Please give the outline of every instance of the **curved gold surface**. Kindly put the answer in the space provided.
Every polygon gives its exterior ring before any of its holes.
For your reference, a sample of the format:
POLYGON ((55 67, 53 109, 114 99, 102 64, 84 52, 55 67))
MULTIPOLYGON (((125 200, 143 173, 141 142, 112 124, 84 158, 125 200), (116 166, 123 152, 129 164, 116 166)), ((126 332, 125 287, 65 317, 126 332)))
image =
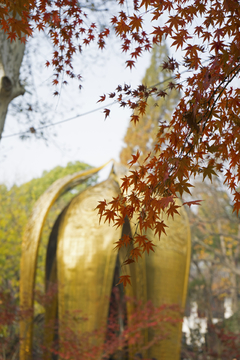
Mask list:
MULTIPOLYGON (((74 198, 64 213, 60 224, 58 237, 57 256, 58 292, 60 338, 61 336, 64 340, 64 332, 66 325, 80 334, 86 332, 93 333, 94 330, 99 329, 103 326, 106 327, 109 308, 109 303, 116 260, 117 255, 117 251, 113 251, 113 242, 118 241, 121 236, 121 228, 116 229, 107 223, 99 222, 99 217, 95 209, 98 204, 99 199, 105 198, 108 201, 119 194, 119 186, 113 179, 109 179, 93 187, 87 189, 74 198), (72 316, 78 316, 78 311, 80 311, 79 315, 88 319, 85 321, 73 321, 72 316)), ((104 342, 106 333, 102 330, 102 334, 95 340, 99 346, 104 342)))
MULTIPOLYGON (((146 234, 149 240, 153 241, 155 251, 148 254, 144 253, 141 258, 135 263, 130 265, 126 272, 131 275, 132 287, 126 287, 127 295, 134 296, 137 300, 141 300, 145 303, 150 299, 154 306, 158 307, 165 304, 173 305, 178 305, 181 310, 184 311, 186 300, 190 266, 191 254, 191 243, 190 228, 186 211, 182 206, 179 211, 180 216, 175 216, 174 219, 164 216, 165 223, 170 227, 167 230, 167 235, 161 234, 161 240, 149 229, 146 234)), ((143 353, 143 357, 154 357, 159 360, 179 360, 181 343, 182 324, 180 322, 178 325, 169 327, 169 338, 151 347, 147 352, 143 353)), ((123 165, 115 163, 113 173, 117 181, 121 184, 121 179, 126 173, 127 169, 123 165)), ((146 331, 144 336, 146 342, 153 340, 154 334, 150 331, 146 331)), ((133 305, 127 304, 128 316, 134 311, 133 305)), ((131 230, 133 234, 135 230, 134 226, 131 230)), ((138 352, 137 348, 133 351, 138 352)), ((137 222, 133 220, 133 224, 137 222)), ((178 205, 181 205, 180 200, 178 205)))
MULTIPOLYGON (((113 171, 110 178, 104 182, 86 190, 74 198, 60 216, 54 226, 50 240, 51 246, 55 247, 58 240, 57 251, 57 259, 54 254, 55 250, 49 252, 46 281, 58 282, 58 303, 60 336, 64 337, 64 327, 68 325, 77 332, 91 332, 107 323, 110 296, 117 252, 113 250, 113 243, 119 239, 123 233, 131 234, 131 226, 126 219, 123 229, 116 229, 106 223, 99 224, 99 218, 95 209, 100 199, 110 200, 119 194, 119 187, 114 178, 120 183, 120 178, 124 169, 120 168, 120 176, 118 169, 113 171), (73 321, 69 315, 88 317, 88 321, 73 321)), ((186 211, 182 208, 180 217, 176 216, 174 220, 165 220, 170 229, 160 240, 149 230, 146 235, 156 245, 154 253, 146 254, 136 263, 124 267, 125 271, 132 276, 132 286, 126 287, 126 294, 144 302, 151 300, 156 307, 165 304, 177 304, 183 309, 185 305, 190 261, 190 231, 186 211)), ((77 181, 84 181, 103 167, 68 176, 54 183, 41 197, 36 204, 24 236, 21 266, 20 294, 22 307, 26 309, 32 307, 37 254, 42 228, 49 209, 60 194, 75 185, 77 181)), ((147 352, 143 353, 144 357, 154 357, 159 360, 178 360, 180 355, 181 325, 174 328, 169 328, 170 338, 157 344, 147 352)), ((31 359, 32 323, 32 316, 20 324, 22 341, 20 352, 20 360, 27 360, 31 359)), ((54 319, 56 312, 57 298, 46 308, 46 323, 54 319)), ((54 333, 46 331, 45 336, 45 346, 50 348, 54 333)), ((118 255, 121 263, 125 260, 129 249, 123 248, 118 255)), ((151 331, 145 330, 144 335, 146 343, 154 337, 151 331)), ((134 304, 127 303, 128 319, 134 310, 134 304)), ((133 354, 139 350, 137 346, 129 348, 129 357, 133 359, 133 354)), ((105 331, 98 339, 98 345, 102 344, 105 338, 105 331)), ((46 352, 45 359, 50 359, 51 354, 46 352)))
MULTIPOLYGON (((145 255, 143 254, 142 258, 139 258, 138 262, 133 263, 123 266, 123 274, 127 274, 131 276, 131 286, 127 286, 125 289, 125 295, 133 300, 141 301, 145 304, 147 301, 147 289, 146 272, 145 255)), ((141 344, 136 344, 128 347, 129 359, 133 359, 135 354, 141 352, 143 357, 147 357, 147 352, 141 350, 141 344)), ((127 310, 127 319, 128 327, 132 327, 132 323, 131 316, 135 310, 135 306, 133 301, 128 301, 126 306, 127 310)), ((121 264, 128 258, 133 246, 132 244, 127 247, 122 248, 119 252, 119 259, 121 264)), ((123 226, 122 233, 123 234, 131 236, 134 232, 134 230, 130 223, 128 219, 125 219, 125 222, 123 226)), ((148 342, 148 331, 144 329, 142 334, 146 345, 148 342)))
MULTIPOLYGON (((49 188, 38 200, 35 205, 31 216, 26 227, 24 234, 22 246, 22 254, 20 268, 21 272, 20 285, 20 305, 23 310, 27 310, 33 308, 33 293, 35 281, 36 266, 38 250, 42 229, 47 215, 52 205, 61 194, 73 187, 86 180, 103 168, 106 164, 101 167, 80 172, 65 177, 54 182, 49 188)), ((20 336, 22 340, 20 344, 20 359, 23 360, 31 359, 33 319, 32 315, 20 322, 20 336)))
POLYGON ((55 334, 57 337, 57 328, 58 306, 58 300, 57 287, 58 283, 57 278, 57 263, 56 259, 57 241, 60 223, 64 214, 66 207, 59 215, 52 229, 49 239, 48 248, 47 246, 46 264, 45 271, 46 269, 45 280, 45 292, 52 295, 51 296, 45 308, 45 322, 44 337, 43 360, 52 360, 52 355, 51 350, 54 346, 54 340, 55 334))
MULTIPOLYGON (((184 208, 180 208, 180 216, 175 216, 174 220, 170 219, 166 219, 166 223, 169 227, 169 231, 167 231, 167 235, 162 235, 160 242, 150 229, 147 233, 148 238, 156 245, 154 254, 152 251, 149 255, 145 254, 147 282, 147 300, 151 300, 156 307, 165 304, 177 304, 182 311, 185 307, 190 261, 190 251, 191 247, 190 240, 190 229, 186 212, 184 208)), ((181 335, 182 324, 180 323, 176 326, 169 326, 169 331, 170 335, 168 339, 160 342, 149 349, 148 356, 163 360, 178 360, 180 357, 181 335)), ((154 336, 149 331, 149 341, 154 336)), ((168 325, 163 325, 163 327, 168 325)))
MULTIPOLYGON (((63 338, 66 324, 67 313, 73 314, 80 309, 82 316, 88 317, 90 321, 71 324, 71 328, 79 332, 91 331, 107 323, 108 309, 109 305, 107 300, 110 296, 112 280, 117 255, 112 250, 113 242, 121 236, 119 231, 116 237, 107 226, 109 233, 105 231, 106 225, 98 223, 98 218, 92 210, 97 205, 97 201, 101 198, 111 198, 119 192, 118 188, 113 180, 109 179, 105 182, 87 190, 74 198, 61 219, 58 240, 58 256, 57 261, 58 267, 59 295, 59 311, 60 329, 63 338), (103 253, 101 246, 106 240, 107 236, 107 244, 103 253), (105 262, 106 256, 110 258, 105 262), (99 307, 103 310, 99 313, 99 307)), ((190 231, 186 211, 182 208, 180 217, 176 216, 174 220, 165 219, 170 229, 167 236, 162 236, 160 241, 151 231, 147 231, 147 236, 156 246, 154 253, 144 254, 138 262, 127 266, 124 271, 132 276, 132 286, 126 288, 126 294, 144 302, 151 300, 156 307, 166 304, 177 304, 180 309, 184 309, 186 297, 190 260, 190 231)), ((154 345, 149 350, 142 353, 144 357, 153 357, 163 360, 178 360, 180 356, 181 334, 181 323, 174 327, 164 324, 165 330, 169 331, 169 338, 154 345)), ((124 262, 130 249, 122 248, 119 255, 120 263, 124 262)), ((144 336, 146 344, 153 339, 154 335, 151 331, 145 329, 144 336)), ((128 323, 131 327, 130 317, 134 310, 134 305, 127 302, 128 323)), ((122 234, 131 234, 131 225, 126 220, 122 230, 122 234)), ((140 350, 137 345, 129 347, 129 358, 132 359, 134 354, 140 350)), ((102 336, 99 340, 98 346, 104 341, 104 331, 102 336)))

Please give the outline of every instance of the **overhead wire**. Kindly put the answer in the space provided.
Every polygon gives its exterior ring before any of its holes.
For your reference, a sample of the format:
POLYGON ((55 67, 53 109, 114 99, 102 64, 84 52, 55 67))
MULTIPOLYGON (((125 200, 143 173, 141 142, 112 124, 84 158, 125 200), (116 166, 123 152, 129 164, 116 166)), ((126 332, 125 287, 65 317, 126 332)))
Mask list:
MULTIPOLYGON (((118 102, 115 101, 105 106, 102 106, 86 112, 74 116, 63 120, 57 121, 57 122, 44 125, 33 130, 36 132, 45 128, 53 126, 70 121, 80 117, 85 116, 92 113, 96 112, 103 109, 107 106, 109 107, 118 102)), ((26 134, 31 133, 31 131, 29 128, 28 130, 24 132, 20 132, 11 134, 4 136, 2 136, 2 140, 4 138, 8 138, 16 136, 22 136, 26 134)))
MULTIPOLYGON (((26 131, 15 133, 3 136, 2 135, 2 139, 4 139, 17 136, 23 136, 27 134, 35 133, 38 131, 49 127, 58 125, 66 122, 71 121, 80 117, 82 117, 98 111, 106 108, 109 107, 114 106, 112 105, 119 103, 116 101, 111 102, 113 103, 107 104, 105 105, 88 111, 63 120, 58 121, 54 123, 47 124, 37 128, 31 128, 31 127, 26 131), (30 130, 33 129, 33 131, 30 130)), ((166 82, 174 79, 174 76, 172 76, 156 84, 149 87, 150 88, 152 88, 163 84, 166 82)), ((188 72, 190 70, 186 70, 180 73, 181 75, 184 73, 188 72)))

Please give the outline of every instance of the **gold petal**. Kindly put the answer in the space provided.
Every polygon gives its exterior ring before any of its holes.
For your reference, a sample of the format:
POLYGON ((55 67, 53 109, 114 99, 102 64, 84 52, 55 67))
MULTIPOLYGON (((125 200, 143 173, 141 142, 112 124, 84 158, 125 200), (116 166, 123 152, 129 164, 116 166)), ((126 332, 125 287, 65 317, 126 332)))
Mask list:
POLYGON ((57 256, 59 323, 59 328, 60 338, 64 339, 66 326, 70 327, 74 332, 78 334, 79 344, 81 340, 81 333, 89 332, 91 335, 84 345, 91 347, 92 335, 94 330, 102 329, 101 333, 95 340, 94 345, 101 346, 105 340, 106 328, 113 277, 116 263, 117 251, 113 251, 113 243, 121 237, 121 228, 117 229, 107 223, 99 222, 99 217, 95 209, 98 203, 99 199, 103 198, 109 201, 118 195, 120 190, 118 185, 113 179, 109 179, 93 187, 87 189, 74 198, 62 216, 58 235, 57 256), (78 316, 88 319, 78 321, 78 316))
MULTIPOLYGON (((20 305, 23 310, 30 310, 33 306, 33 298, 38 250, 43 226, 48 213, 51 207, 58 197, 66 191, 82 182, 83 182, 102 169, 107 163, 100 167, 76 173, 72 175, 68 175, 65 177, 54 182, 49 188, 38 200, 35 205, 31 216, 26 227, 23 238, 21 263, 20 267, 21 271, 20 286, 20 305)), ((24 318, 20 323, 20 336, 22 340, 20 347, 20 360, 27 360, 31 358, 32 346, 33 315, 24 318)))
MULTIPOLYGON (((146 262, 147 286, 147 299, 152 301, 154 306, 158 307, 164 304, 177 304, 181 310, 184 310, 185 306, 188 281, 189 273, 191 250, 190 229, 186 212, 184 208, 180 208, 180 216, 175 216, 174 220, 170 219, 165 219, 166 223, 169 227, 169 231, 167 231, 167 235, 163 234, 160 240, 154 235, 153 231, 148 230, 147 235, 148 239, 153 241, 156 246, 154 251, 145 256, 146 262)), ((169 360, 179 360, 180 356, 181 336, 182 324, 180 323, 173 327, 169 325, 169 338, 160 342, 149 349, 149 358, 154 357, 158 359, 169 360)), ((152 341, 152 335, 149 333, 149 340, 152 341)), ((163 330, 165 325, 167 330, 168 325, 163 324, 163 330)))

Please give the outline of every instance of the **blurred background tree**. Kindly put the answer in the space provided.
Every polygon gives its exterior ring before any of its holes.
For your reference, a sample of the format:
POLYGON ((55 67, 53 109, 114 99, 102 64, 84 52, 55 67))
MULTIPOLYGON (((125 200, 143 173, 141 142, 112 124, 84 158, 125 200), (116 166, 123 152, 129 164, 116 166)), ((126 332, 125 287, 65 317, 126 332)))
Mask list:
MULTIPOLYGON (((124 138, 124 146, 120 154, 120 160, 122 164, 127 165, 132 155, 139 151, 141 155, 139 159, 140 164, 146 158, 149 152, 153 150, 156 140, 156 136, 158 132, 159 122, 165 120, 170 121, 172 113, 180 98, 180 92, 173 89, 170 92, 168 96, 157 99, 153 96, 148 99, 148 106, 145 114, 140 119, 136 126, 133 121, 130 122, 124 138)), ((167 81, 172 78, 172 72, 162 69, 162 65, 168 58, 169 53, 167 45, 164 41, 159 45, 155 45, 152 50, 151 62, 142 81, 142 84, 148 87, 152 87, 158 85, 161 90, 166 91, 167 81)))
MULTIPOLYGON (((0 246, 1 250, 0 255, 0 281, 2 289, 7 289, 12 292, 18 297, 19 274, 21 250, 21 243, 24 229, 33 207, 36 201, 53 182, 60 178, 91 167, 78 161, 68 163, 66 167, 58 166, 48 172, 44 171, 41 177, 32 180, 19 186, 15 185, 8 189, 4 184, 0 185, 0 246)), ((46 221, 43 232, 43 237, 39 251, 38 269, 36 281, 39 287, 43 290, 45 265, 45 252, 49 235, 53 224, 59 214, 66 205, 76 193, 95 183, 96 177, 91 179, 85 184, 80 185, 62 196, 53 206, 46 221)))
MULTIPOLYGON (((41 177, 32 180, 19 186, 15 185, 9 189, 3 184, 0 185, 0 246, 1 250, 0 255, 0 359, 14 359, 18 356, 19 346, 19 334, 18 323, 20 316, 27 316, 19 311, 19 289, 21 245, 24 229, 33 208, 37 200, 49 187, 56 180, 70 174, 90 168, 90 165, 77 161, 73 163, 69 162, 66 167, 57 166, 50 171, 44 171, 41 177)), ((40 349, 39 344, 42 340, 43 325, 44 319, 44 308, 41 302, 41 296, 44 292, 46 251, 49 237, 52 227, 57 217, 63 209, 76 194, 96 182, 98 177, 94 176, 86 182, 76 187, 72 190, 62 195, 55 203, 51 209, 46 220, 43 230, 42 239, 39 250, 38 262, 36 278, 37 291, 34 304, 36 316, 34 320, 35 344, 35 355, 37 356, 40 349)))
MULTIPOLYGON (((192 255, 186 313, 188 319, 195 306, 197 310, 197 319, 193 319, 192 326, 189 330, 187 343, 183 341, 182 356, 183 360, 200 359, 232 359, 240 355, 239 337, 240 331, 239 291, 240 261, 240 226, 238 216, 233 211, 232 198, 221 180, 217 178, 212 182, 203 182, 196 180, 192 193, 194 199, 202 199, 202 205, 187 209, 191 226, 192 248, 192 255), (205 325, 205 333, 202 332, 205 325)), ((141 155, 139 159, 140 165, 155 145, 159 122, 165 120, 169 121, 173 110, 179 99, 179 93, 171 89, 170 97, 162 98, 157 104, 153 96, 149 100, 149 105, 145 114, 140 118, 139 123, 130 122, 124 140, 124 146, 120 155, 121 162, 126 165, 131 159, 131 155, 139 151, 141 155)), ((163 91, 167 91, 165 81, 170 78, 170 74, 166 70, 162 70, 161 66, 168 57, 168 50, 165 42, 160 46, 155 46, 152 51, 151 63, 143 79, 142 83, 148 87, 161 83, 163 91)))
POLYGON ((197 354, 204 353, 211 359, 218 355, 222 359, 231 359, 238 356, 240 351, 239 342, 240 327, 239 322, 240 317, 239 310, 239 287, 240 265, 240 229, 238 216, 232 212, 233 209, 231 197, 221 180, 217 178, 212 183, 196 181, 195 186, 192 192, 194 198, 203 200, 200 206, 192 208, 188 211, 191 226, 192 244, 192 255, 188 295, 188 315, 193 304, 197 304, 197 314, 199 319, 205 321, 206 327, 205 342, 199 342, 199 336, 198 331, 192 331, 191 335, 192 337, 190 346, 184 346, 183 353, 189 355, 183 359, 198 359, 197 354))

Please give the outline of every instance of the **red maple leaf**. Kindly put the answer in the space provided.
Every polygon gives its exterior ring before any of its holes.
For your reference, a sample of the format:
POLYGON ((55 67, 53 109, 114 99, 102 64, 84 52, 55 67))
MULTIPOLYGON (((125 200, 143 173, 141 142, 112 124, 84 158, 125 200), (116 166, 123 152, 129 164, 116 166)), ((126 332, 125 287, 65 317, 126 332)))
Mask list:
POLYGON ((132 161, 131 161, 128 163, 130 167, 134 165, 138 161, 140 154, 140 153, 138 150, 137 153, 134 155, 133 153, 132 157, 132 161))
POLYGON ((175 204, 176 203, 171 203, 169 207, 169 208, 166 213, 167 213, 168 216, 172 216, 172 218, 174 218, 174 214, 176 214, 180 215, 177 209, 181 207, 180 206, 175 204))
POLYGON ((119 282, 115 285, 118 285, 122 283, 123 283, 123 285, 125 288, 127 284, 131 285, 131 281, 130 280, 131 276, 127 275, 123 275, 119 277, 119 282))
POLYGON ((164 223, 163 219, 162 221, 156 221, 155 226, 155 235, 158 235, 159 236, 159 240, 160 239, 162 232, 166 235, 166 233, 165 228, 169 227, 164 223))
POLYGON ((129 61, 126 61, 126 67, 129 67, 131 70, 134 66, 135 68, 135 61, 131 60, 127 60, 129 61))
POLYGON ((157 246, 153 244, 152 241, 148 241, 146 242, 142 245, 144 253, 146 250, 149 255, 149 251, 153 251, 154 253, 154 246, 157 246))
POLYGON ((105 101, 106 97, 105 93, 104 95, 100 96, 100 99, 96 102, 99 103, 97 102, 101 102, 105 101))
POLYGON ((204 201, 202 200, 194 200, 196 201, 192 201, 184 202, 183 205, 188 205, 189 207, 189 208, 193 205, 201 205, 200 202, 204 201))
POLYGON ((110 112, 110 110, 106 108, 103 110, 103 111, 105 115, 105 119, 109 116, 110 112))
POLYGON ((142 27, 142 21, 143 21, 141 16, 137 16, 135 13, 133 16, 130 16, 130 21, 131 19, 130 23, 129 23, 132 28, 132 31, 136 30, 138 32, 142 27))
POLYGON ((100 223, 102 217, 105 211, 107 204, 106 200, 102 200, 104 201, 99 201, 99 203, 95 209, 96 210, 97 208, 98 212, 98 215, 100 215, 99 222, 100 223))

